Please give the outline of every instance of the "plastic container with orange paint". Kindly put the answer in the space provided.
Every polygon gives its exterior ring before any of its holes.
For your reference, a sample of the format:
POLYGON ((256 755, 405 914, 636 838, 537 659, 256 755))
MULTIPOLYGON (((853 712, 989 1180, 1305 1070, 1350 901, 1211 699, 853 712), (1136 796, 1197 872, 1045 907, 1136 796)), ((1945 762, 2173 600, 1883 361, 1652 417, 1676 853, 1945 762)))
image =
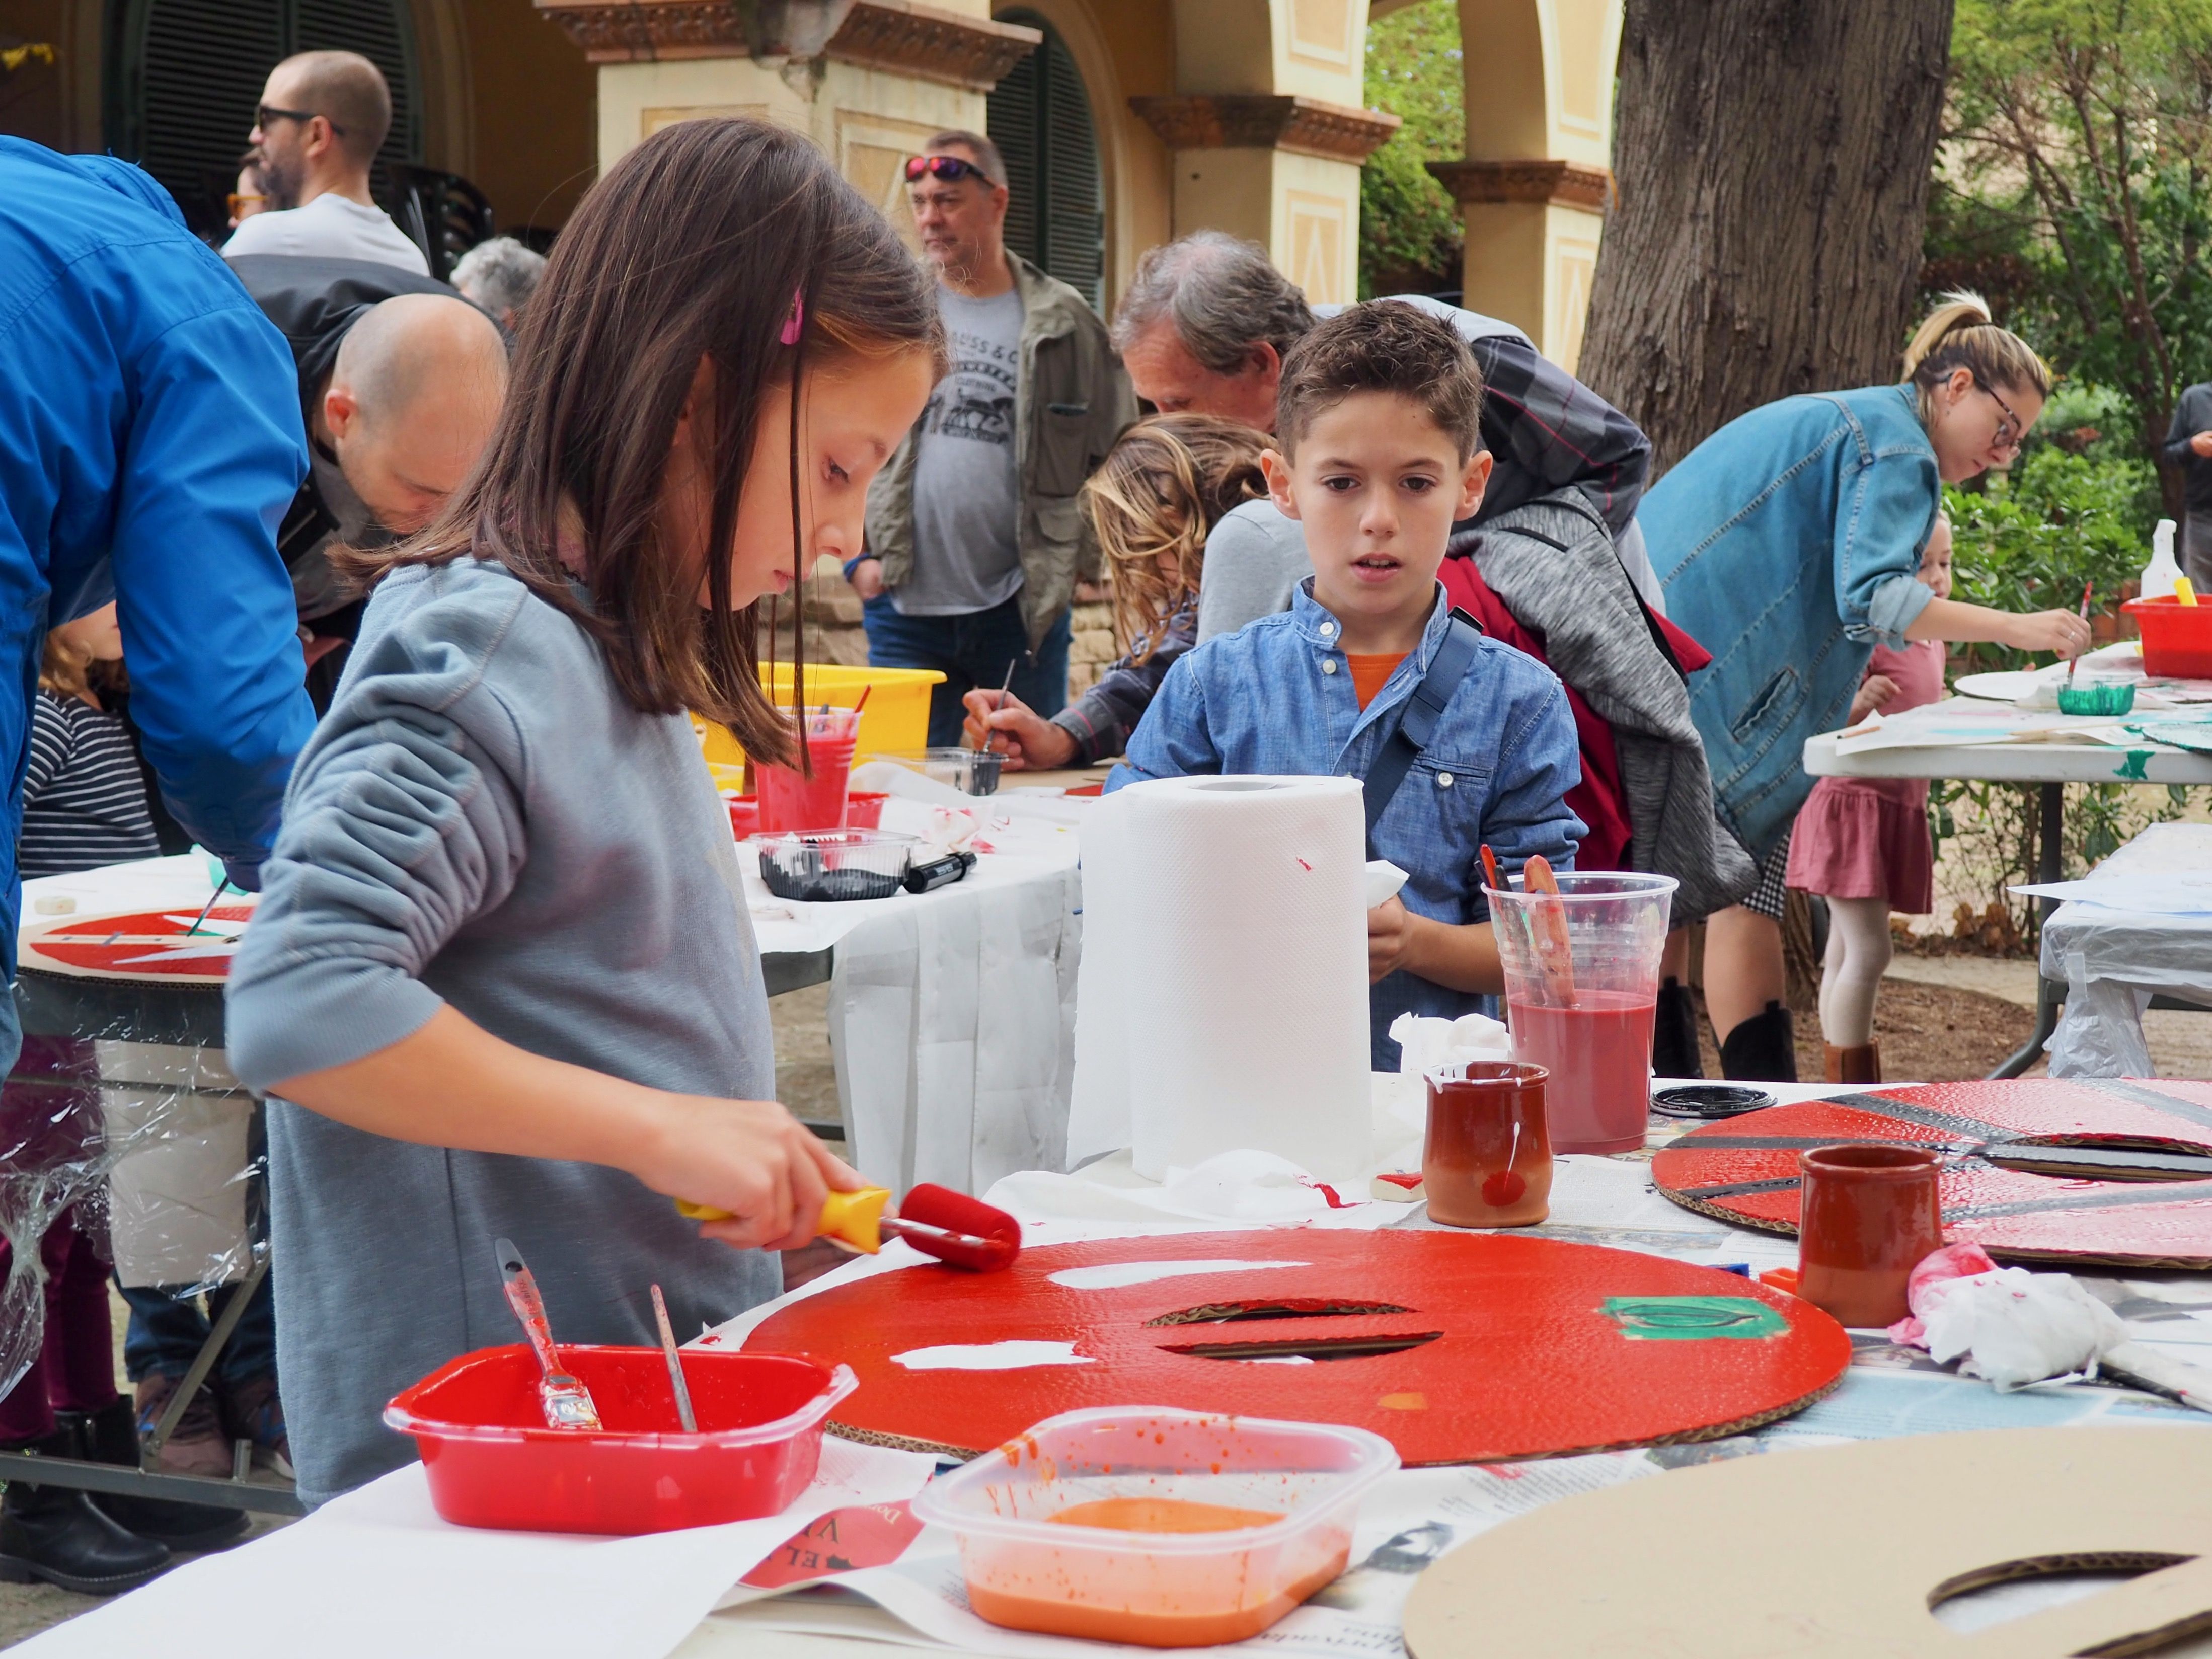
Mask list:
POLYGON ((1345 1570, 1360 1498, 1400 1462, 1388 1440, 1358 1429, 1146 1407, 1097 1408, 1056 1416, 927 1486, 912 1503, 915 1517, 957 1534, 970 1604, 981 1617, 1006 1627, 1155 1647, 1194 1647, 1240 1641, 1269 1627, 1345 1570), (1255 1512, 1271 1518, 1236 1525, 1255 1512), (1117 1525, 1082 1524, 1109 1516, 1117 1525))

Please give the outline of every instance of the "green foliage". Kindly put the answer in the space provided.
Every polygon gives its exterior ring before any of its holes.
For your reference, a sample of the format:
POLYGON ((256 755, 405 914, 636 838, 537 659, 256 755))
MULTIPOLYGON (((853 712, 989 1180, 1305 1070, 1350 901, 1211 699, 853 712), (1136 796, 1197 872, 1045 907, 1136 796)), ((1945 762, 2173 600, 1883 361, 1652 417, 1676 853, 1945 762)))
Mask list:
POLYGON ((1462 234, 1458 206, 1423 166, 1427 161, 1457 159, 1465 151, 1462 59, 1455 0, 1424 0, 1370 25, 1365 66, 1365 96, 1368 105, 1401 116, 1404 125, 1368 160, 1361 173, 1360 295, 1457 286, 1462 234))
MULTIPOLYGON (((2122 454, 2075 454, 2044 441, 2033 445, 2010 472, 1990 476, 1983 489, 1946 489, 1946 503, 1954 530, 1954 599, 2014 612, 2075 606, 2087 585, 2094 582, 2100 610, 2117 599, 2122 582, 2135 578, 2148 557, 2148 522, 2156 516, 2155 477, 2148 461, 2122 454)), ((2047 659, 1994 643, 1959 646, 1954 662, 1966 672, 2030 667, 2047 659)))
MULTIPOLYGON (((2008 887, 2037 879, 2041 795, 2038 786, 1939 779, 1931 784, 1928 814, 1936 852, 1986 900, 2006 907, 2018 935, 2033 951, 2039 939, 2040 904, 2008 893, 2008 887)), ((2098 783, 2065 786, 2061 869, 2065 878, 2077 878, 2152 823, 2174 822, 2184 816, 2189 799, 2185 787, 2098 783)))
POLYGON ((2163 440, 2179 390, 2212 370, 2212 276, 2204 258, 2212 244, 2212 0, 1958 0, 1953 40, 1947 143, 1935 182, 1927 243, 1929 285, 1981 284, 2069 377, 2116 389, 2126 400, 2131 447, 2148 459, 2163 440))

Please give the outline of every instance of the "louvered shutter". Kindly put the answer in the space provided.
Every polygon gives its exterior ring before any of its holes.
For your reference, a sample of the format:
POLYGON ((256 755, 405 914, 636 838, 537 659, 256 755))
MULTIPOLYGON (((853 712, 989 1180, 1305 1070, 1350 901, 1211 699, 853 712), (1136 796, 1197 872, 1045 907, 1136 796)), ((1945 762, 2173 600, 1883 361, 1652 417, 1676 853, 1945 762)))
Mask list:
POLYGON ((1010 200, 1004 228, 1006 244, 1022 257, 1041 265, 1043 262, 1039 240, 1041 197, 1037 164, 1040 148, 1038 129, 1039 75, 1036 53, 1022 58, 990 93, 988 101, 987 131, 1000 151, 1006 168, 1010 200))
POLYGON ((1000 19, 1041 29, 1046 39, 999 82, 988 99, 988 131, 1006 159, 1011 198, 1006 228, 1007 243, 1015 251, 1085 295, 1095 307, 1103 305, 1103 189, 1096 137, 1084 83, 1066 46, 1045 20, 1032 12, 1016 10, 1000 14, 1000 19))
POLYGON ((382 186, 391 167, 421 159, 422 125, 416 94, 415 50, 407 0, 121 0, 117 52, 108 60, 108 142, 116 153, 137 160, 172 192, 196 230, 218 234, 224 226, 224 197, 231 187, 268 72, 279 60, 298 51, 337 49, 357 52, 379 65, 392 92, 394 121, 378 157, 377 183, 382 186))
POLYGON ((146 0, 128 21, 137 25, 125 42, 126 57, 135 46, 135 60, 116 67, 123 77, 127 110, 125 131, 110 137, 118 152, 137 159, 176 198, 196 229, 223 225, 224 198, 232 188, 269 68, 283 56, 284 0, 146 0))

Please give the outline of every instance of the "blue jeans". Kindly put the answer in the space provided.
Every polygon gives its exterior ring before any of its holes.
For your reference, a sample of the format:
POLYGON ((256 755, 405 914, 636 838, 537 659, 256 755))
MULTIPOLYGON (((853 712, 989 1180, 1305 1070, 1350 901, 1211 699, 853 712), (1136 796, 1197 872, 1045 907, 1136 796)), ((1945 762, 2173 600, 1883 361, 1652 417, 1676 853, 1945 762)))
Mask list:
POLYGON ((959 745, 964 716, 962 697, 977 686, 995 691, 1006 682, 1009 664, 1016 665, 1008 690, 1036 714, 1048 718, 1066 707, 1071 630, 1068 612, 1061 612, 1033 653, 1029 651, 1018 594, 989 611, 955 616, 910 617, 899 613, 887 592, 865 603, 864 622, 869 641, 871 666, 939 670, 947 678, 933 687, 927 740, 932 747, 959 745))
MULTIPOLYGON (((204 1315, 198 1299, 161 1288, 120 1288, 131 1310, 125 1344, 125 1373, 134 1383, 155 1372, 179 1378, 184 1376, 238 1286, 226 1285, 208 1292, 204 1315)), ((228 1383, 236 1385, 276 1372, 276 1358, 272 1279, 264 1276, 221 1354, 214 1374, 228 1383)))

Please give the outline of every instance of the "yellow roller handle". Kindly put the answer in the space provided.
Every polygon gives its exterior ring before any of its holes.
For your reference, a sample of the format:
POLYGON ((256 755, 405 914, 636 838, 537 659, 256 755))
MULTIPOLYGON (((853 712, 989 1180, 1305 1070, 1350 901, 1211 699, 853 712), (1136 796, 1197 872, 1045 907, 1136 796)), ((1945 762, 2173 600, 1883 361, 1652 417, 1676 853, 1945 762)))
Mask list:
MULTIPOLYGON (((887 1188, 870 1187, 850 1192, 831 1191, 825 1200, 817 1224, 817 1235, 838 1239, 868 1255, 881 1250, 880 1218, 892 1195, 887 1188)), ((675 1207, 687 1218, 697 1221, 715 1221, 731 1218, 729 1212, 678 1199, 675 1207)))
POLYGON ((2199 604, 2198 599, 2190 578, 2184 576, 2176 579, 2175 597, 2182 606, 2194 607, 2199 604))

